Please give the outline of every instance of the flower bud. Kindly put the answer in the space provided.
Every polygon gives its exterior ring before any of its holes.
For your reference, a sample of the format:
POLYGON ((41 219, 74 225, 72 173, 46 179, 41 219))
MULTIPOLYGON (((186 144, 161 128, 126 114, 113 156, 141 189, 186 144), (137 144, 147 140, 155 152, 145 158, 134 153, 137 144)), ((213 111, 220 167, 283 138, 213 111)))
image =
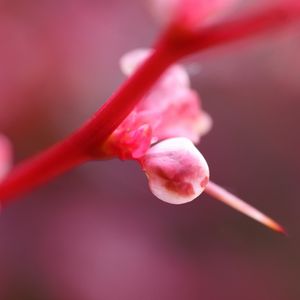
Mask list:
POLYGON ((155 196, 164 201, 173 204, 181 204, 189 202, 193 200, 203 192, 209 180, 209 169, 206 160, 189 139, 182 137, 178 137, 165 140, 151 147, 140 161, 143 168, 148 178, 150 189, 155 196))

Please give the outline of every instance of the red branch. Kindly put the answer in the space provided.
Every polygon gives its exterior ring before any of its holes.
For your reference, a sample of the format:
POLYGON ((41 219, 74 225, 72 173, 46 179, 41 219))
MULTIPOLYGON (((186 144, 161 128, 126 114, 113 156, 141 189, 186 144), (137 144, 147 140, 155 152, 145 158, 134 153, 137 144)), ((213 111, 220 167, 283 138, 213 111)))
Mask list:
POLYGON ((45 151, 26 161, 15 167, 0 185, 0 200, 2 204, 25 192, 82 163, 94 159, 103 159, 107 155, 101 152, 101 146, 110 135, 133 109, 136 104, 151 87, 160 76, 176 59, 168 55, 168 51, 162 47, 158 47, 153 54, 134 75, 129 78, 120 88, 96 113, 92 118, 77 131, 69 137, 45 151))
POLYGON ((0 203, 5 203, 23 193, 88 160, 105 158, 105 154, 101 152, 101 147, 106 140, 159 78, 166 69, 176 61, 185 56, 217 45, 241 39, 266 30, 281 26, 299 16, 299 12, 288 11, 279 6, 243 18, 221 23, 214 26, 203 28, 196 32, 187 32, 174 25, 168 29, 158 42, 154 52, 138 70, 134 75, 129 78, 93 117, 76 132, 58 144, 15 167, 0 185, 0 203))

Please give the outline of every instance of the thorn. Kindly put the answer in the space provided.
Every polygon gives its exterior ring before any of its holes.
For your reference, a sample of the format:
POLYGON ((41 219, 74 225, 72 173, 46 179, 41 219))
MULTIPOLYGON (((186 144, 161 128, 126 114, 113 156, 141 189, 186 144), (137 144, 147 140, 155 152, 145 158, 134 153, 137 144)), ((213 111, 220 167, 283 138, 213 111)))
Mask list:
POLYGON ((209 181, 204 191, 209 195, 218 200, 221 201, 231 207, 253 219, 271 229, 272 230, 287 236, 287 232, 281 225, 271 218, 261 212, 244 201, 213 182, 209 181))

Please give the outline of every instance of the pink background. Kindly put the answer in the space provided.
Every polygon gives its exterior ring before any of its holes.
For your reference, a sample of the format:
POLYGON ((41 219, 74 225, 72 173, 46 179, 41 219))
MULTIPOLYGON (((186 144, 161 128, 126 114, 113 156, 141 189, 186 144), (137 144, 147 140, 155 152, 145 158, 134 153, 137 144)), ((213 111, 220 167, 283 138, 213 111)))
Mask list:
MULTIPOLYGON (((288 229, 289 237, 280 236, 204 195, 190 204, 179 206, 168 205, 157 199, 149 192, 145 177, 135 162, 106 161, 89 163, 60 177, 16 202, 2 212, 0 219, 0 300, 22 299, 77 300, 121 299, 140 300, 156 299, 255 300, 300 300, 299 212, 300 146, 299 134, 300 104, 300 45, 299 24, 282 30, 200 54, 183 61, 192 75, 192 85, 201 94, 204 108, 213 116, 214 128, 202 141, 199 148, 208 161, 214 180, 280 221, 288 229)), ((8 135, 14 143, 17 161, 37 152, 63 137, 76 128, 102 104, 123 80, 118 64, 120 56, 131 49, 150 46, 161 29, 150 14, 146 1, 130 0, 71 0, 16 1, 4 0, 0 5, 0 131, 8 135)))

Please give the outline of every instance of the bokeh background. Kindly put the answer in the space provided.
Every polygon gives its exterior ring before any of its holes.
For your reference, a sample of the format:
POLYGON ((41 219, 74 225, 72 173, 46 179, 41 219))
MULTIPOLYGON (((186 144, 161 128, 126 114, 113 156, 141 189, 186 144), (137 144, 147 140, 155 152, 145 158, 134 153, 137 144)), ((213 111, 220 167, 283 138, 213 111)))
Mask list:
MULTIPOLYGON (((300 208, 300 157, 299 123, 300 115, 300 26, 295 24, 284 29, 197 55, 184 61, 192 77, 192 85, 201 95, 204 108, 214 119, 214 128, 201 142, 199 148, 207 159, 214 180, 281 222, 288 229, 289 237, 278 235, 205 195, 186 205, 174 206, 161 202, 149 192, 145 177, 135 162, 107 161, 89 163, 58 178, 14 203, 2 212, 0 218, 0 300, 85 300, 114 299, 147 300, 157 299, 222 300, 249 299, 300 300, 299 212, 300 208)), ((15 147, 16 162, 50 145, 76 128, 98 108, 124 80, 117 64, 121 55, 134 48, 150 46, 161 29, 149 11, 148 2, 139 0, 42 0, 1 0, 0 6, 0 131, 9 136, 15 147)))

